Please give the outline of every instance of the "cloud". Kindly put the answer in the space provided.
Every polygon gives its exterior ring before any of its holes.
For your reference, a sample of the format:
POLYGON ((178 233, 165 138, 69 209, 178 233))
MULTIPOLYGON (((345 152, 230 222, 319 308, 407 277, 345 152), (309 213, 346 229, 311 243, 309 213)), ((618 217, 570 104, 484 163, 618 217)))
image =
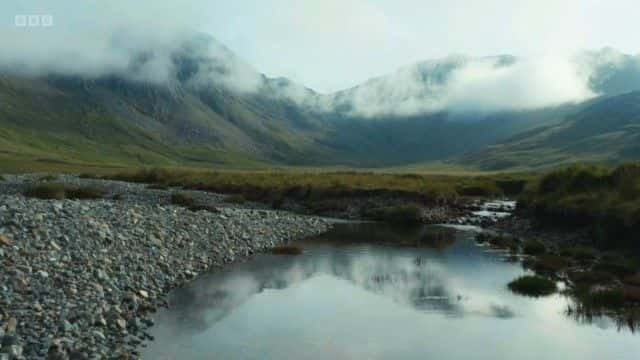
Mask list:
POLYGON ((410 116, 441 111, 482 113, 513 110, 527 110, 583 101, 596 95, 589 85, 595 66, 575 60, 581 57, 551 55, 523 59, 518 59, 508 56, 493 57, 476 59, 462 56, 455 56, 440 60, 425 62, 401 69, 386 77, 374 79, 360 86, 331 97, 335 108, 347 108, 347 115, 360 117, 410 116))
POLYGON ((498 66, 492 61, 471 62, 454 73, 447 87, 443 107, 449 108, 455 111, 468 111, 483 112, 499 110, 527 110, 583 101, 595 95, 589 87, 589 73, 581 73, 576 65, 568 57, 558 56, 543 56, 538 58, 520 60, 510 66, 498 66))
POLYGON ((26 0, 20 2, 12 1, 0 3, 0 14, 7 14, 1 28, 0 48, 4 49, 0 54, 0 72, 37 76, 52 74, 93 78, 116 75, 135 81, 157 84, 174 84, 179 71, 176 56, 188 51, 190 56, 204 60, 193 75, 192 83, 201 85, 210 81, 218 82, 236 91, 253 91, 261 80, 260 75, 233 55, 230 51, 210 38, 198 36, 198 31, 209 20, 205 12, 199 11, 206 2, 202 0, 188 0, 177 3, 146 0, 111 0, 107 2, 92 0, 81 1, 71 0, 42 1, 26 0), (50 15, 53 19, 53 26, 15 26, 14 20, 15 15, 50 15))

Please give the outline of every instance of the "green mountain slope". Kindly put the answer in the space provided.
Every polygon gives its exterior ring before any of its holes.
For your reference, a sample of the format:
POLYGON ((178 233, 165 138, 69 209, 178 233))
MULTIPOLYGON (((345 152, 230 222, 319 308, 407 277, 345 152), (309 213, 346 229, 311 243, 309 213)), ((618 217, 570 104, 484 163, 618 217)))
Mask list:
POLYGON ((540 167, 578 161, 595 162, 617 162, 640 159, 640 91, 626 94, 597 99, 582 105, 577 111, 554 124, 547 124, 519 134, 505 141, 490 146, 484 150, 464 156, 455 161, 487 170, 493 170, 516 167, 540 167))

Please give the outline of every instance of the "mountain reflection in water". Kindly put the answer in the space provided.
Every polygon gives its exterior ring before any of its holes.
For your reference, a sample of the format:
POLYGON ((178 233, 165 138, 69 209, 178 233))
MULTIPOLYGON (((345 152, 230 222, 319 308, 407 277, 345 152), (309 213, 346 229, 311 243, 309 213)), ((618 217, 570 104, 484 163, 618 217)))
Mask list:
POLYGON ((509 281, 525 272, 520 265, 507 262, 504 254, 489 251, 476 245, 474 229, 436 226, 397 228, 379 224, 340 224, 334 231, 302 243, 304 254, 297 256, 259 255, 252 259, 203 276, 170 294, 170 308, 158 311, 152 333, 156 339, 142 355, 149 359, 208 359, 212 358, 265 359, 301 358, 310 359, 341 358, 348 359, 426 358, 477 359, 513 358, 528 359, 551 358, 600 359, 605 353, 617 359, 633 358, 624 353, 611 354, 613 346, 635 344, 634 339, 615 331, 616 325, 604 319, 599 319, 596 326, 579 325, 564 313, 570 301, 561 295, 535 299, 514 295, 505 287, 509 281), (457 346, 453 340, 465 342, 465 346, 457 346), (584 348, 584 344, 595 344, 590 348, 584 348))

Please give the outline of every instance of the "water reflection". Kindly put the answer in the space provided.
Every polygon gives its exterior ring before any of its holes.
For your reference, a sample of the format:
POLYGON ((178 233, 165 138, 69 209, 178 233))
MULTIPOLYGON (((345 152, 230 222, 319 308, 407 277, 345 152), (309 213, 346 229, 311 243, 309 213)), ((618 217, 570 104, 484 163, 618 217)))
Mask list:
POLYGON ((401 305, 422 311, 432 311, 458 317, 468 314, 506 318, 514 317, 515 312, 506 305, 488 302, 482 306, 465 307, 471 298, 452 281, 444 263, 444 259, 439 252, 416 252, 415 248, 408 249, 365 244, 383 244, 396 242, 399 235, 404 246, 418 246, 428 249, 443 250, 453 245, 460 232, 448 227, 422 227, 395 232, 393 227, 379 226, 368 228, 374 231, 357 232, 358 226, 345 225, 340 230, 340 240, 332 243, 325 243, 335 235, 322 236, 306 244, 307 254, 294 257, 266 255, 248 263, 242 264, 230 270, 205 276, 192 285, 175 292, 171 298, 172 311, 180 315, 175 318, 187 329, 202 331, 223 318, 251 297, 267 290, 282 290, 318 275, 328 275, 336 279, 342 280, 374 294, 386 297, 401 305))
MULTIPOLYGON (((560 294, 538 300, 514 296, 504 285, 524 271, 519 265, 505 262, 502 254, 485 251, 475 245, 473 232, 441 227, 401 229, 372 224, 341 226, 335 232, 304 243, 305 253, 299 256, 262 255, 248 262, 232 266, 223 271, 203 276, 193 283, 172 293, 170 299, 171 309, 159 311, 153 333, 156 338, 144 355, 148 359, 198 359, 221 358, 262 359, 300 358, 315 359, 334 358, 357 359, 416 358, 489 359, 518 357, 524 359, 555 358, 599 359, 609 345, 600 343, 597 352, 574 339, 581 338, 588 344, 595 343, 604 335, 592 333, 593 326, 580 328, 566 318, 568 300, 560 294), (514 353, 511 348, 529 350, 514 353), (390 246, 399 242, 405 246, 390 246)), ((612 337, 611 344, 628 345, 630 339, 612 337)), ((614 358, 627 359, 626 352, 615 354, 614 358)))

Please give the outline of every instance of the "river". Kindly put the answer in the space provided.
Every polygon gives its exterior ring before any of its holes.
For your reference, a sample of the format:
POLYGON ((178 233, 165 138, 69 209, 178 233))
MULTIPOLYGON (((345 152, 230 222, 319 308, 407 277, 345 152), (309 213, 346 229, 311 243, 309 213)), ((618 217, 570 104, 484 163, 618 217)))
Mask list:
POLYGON ((301 243, 305 253, 297 256, 265 254, 202 276, 185 287, 172 291, 169 297, 170 307, 157 312, 151 333, 155 338, 142 353, 145 359, 511 359, 637 359, 640 352, 640 338, 606 318, 594 318, 587 321, 567 315, 566 310, 570 300, 559 294, 541 298, 523 297, 510 292, 505 284, 526 272, 519 263, 509 262, 506 254, 477 245, 474 240, 476 228, 435 226, 401 228, 375 223, 346 223, 337 225, 331 232, 301 243))

